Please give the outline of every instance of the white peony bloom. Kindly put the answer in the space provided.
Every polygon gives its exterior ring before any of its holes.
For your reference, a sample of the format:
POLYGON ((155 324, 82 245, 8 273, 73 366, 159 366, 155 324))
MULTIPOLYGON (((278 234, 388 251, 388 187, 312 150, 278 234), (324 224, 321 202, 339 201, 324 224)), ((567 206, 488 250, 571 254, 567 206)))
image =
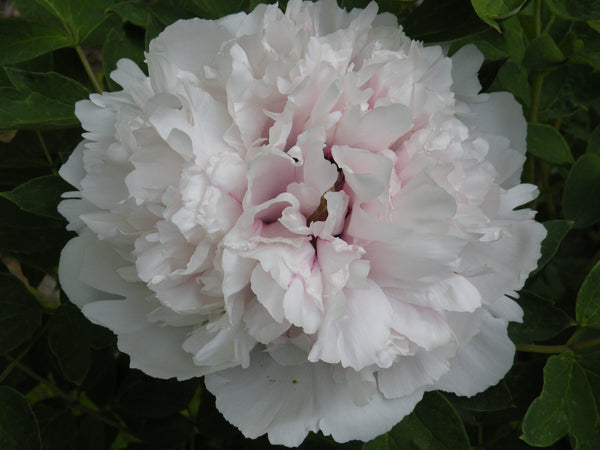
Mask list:
POLYGON ((425 391, 440 389, 469 397, 498 382, 511 367, 515 348, 507 336, 507 322, 521 320, 522 310, 511 300, 536 265, 545 231, 529 209, 515 209, 537 196, 536 187, 519 183, 525 150, 526 124, 519 104, 507 93, 480 94, 477 73, 484 57, 471 45, 448 58, 439 46, 427 47, 406 37, 391 14, 378 14, 374 2, 363 10, 343 11, 331 0, 314 3, 291 0, 285 13, 272 5, 210 21, 197 19, 176 22, 149 44, 147 76, 130 60, 121 60, 111 76, 124 90, 92 96, 75 107, 86 133, 59 174, 78 190, 67 194, 59 209, 79 236, 67 243, 58 269, 63 290, 90 320, 116 332, 119 349, 131 356, 131 366, 160 378, 203 376, 220 412, 249 438, 268 433, 271 443, 298 446, 310 431, 321 431, 338 441, 369 440, 387 431, 412 410, 425 391))

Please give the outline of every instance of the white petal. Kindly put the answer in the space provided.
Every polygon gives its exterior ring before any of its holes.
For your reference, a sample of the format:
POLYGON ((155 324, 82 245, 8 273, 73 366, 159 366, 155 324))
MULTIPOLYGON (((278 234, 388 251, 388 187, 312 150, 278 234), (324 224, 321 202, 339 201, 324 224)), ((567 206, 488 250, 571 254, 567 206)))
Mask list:
POLYGON ((85 250, 87 246, 95 242, 95 238, 90 233, 86 233, 72 239, 66 244, 61 253, 58 271, 58 276, 60 284, 70 301, 81 308, 88 303, 100 300, 105 299, 110 296, 104 292, 98 290, 81 281, 80 277, 80 273, 85 256, 85 250))
POLYGON ((387 398, 400 398, 410 395, 423 389, 433 384, 444 374, 450 370, 450 364, 448 360, 451 355, 447 349, 427 352, 419 352, 414 355, 404 356, 399 359, 399 361, 389 368, 381 369, 377 372, 378 386, 382 394, 387 398))
POLYGON ((315 362, 320 360, 330 363, 341 363, 343 367, 351 367, 356 370, 360 370, 372 364, 377 364, 383 367, 390 365, 393 358, 389 353, 391 345, 392 308, 387 297, 375 283, 369 280, 367 289, 347 289, 333 298, 327 299, 325 316, 316 341, 308 357, 309 360, 315 362))
POLYGON ((479 332, 468 342, 460 346, 454 358, 450 360, 450 371, 439 379, 435 384, 435 388, 454 393, 458 395, 472 396, 498 383, 512 366, 515 350, 514 345, 507 335, 507 322, 502 319, 495 319, 486 313, 483 317, 483 322, 479 332))
POLYGON ((451 56, 452 62, 453 91, 458 95, 465 96, 476 96, 481 89, 477 74, 484 60, 484 56, 475 45, 471 44, 464 46, 451 56))
POLYGON ((248 437, 255 438, 267 432, 271 443, 292 446, 298 446, 310 431, 322 430, 326 434, 331 434, 336 441, 341 442, 357 439, 367 441, 387 431, 414 408, 421 397, 422 392, 395 400, 386 400, 379 394, 375 394, 369 403, 362 407, 354 404, 347 383, 337 383, 333 380, 329 366, 323 363, 280 366, 267 354, 255 351, 252 355, 252 365, 246 370, 236 368, 209 375, 205 379, 207 389, 215 395, 217 407, 225 417, 248 437))
POLYGON ((132 332, 118 335, 117 345, 120 351, 127 353, 130 357, 130 367, 139 369, 151 376, 164 379, 175 377, 179 380, 183 380, 202 375, 204 371, 193 363, 191 355, 182 349, 182 345, 190 331, 191 327, 162 327, 156 324, 152 324, 147 327, 132 332))

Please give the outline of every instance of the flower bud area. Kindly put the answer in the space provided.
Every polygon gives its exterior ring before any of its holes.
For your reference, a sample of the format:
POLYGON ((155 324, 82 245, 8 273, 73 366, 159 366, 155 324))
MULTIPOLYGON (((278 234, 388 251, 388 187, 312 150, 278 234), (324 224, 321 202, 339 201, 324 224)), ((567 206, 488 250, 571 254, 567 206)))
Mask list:
POLYGON ((509 320, 521 320, 521 308, 504 295, 515 295, 535 266, 545 232, 528 209, 513 210, 538 195, 535 187, 518 183, 525 149, 525 123, 519 106, 509 94, 480 94, 477 73, 483 57, 474 47, 466 47, 449 59, 439 47, 426 47, 406 37, 391 15, 378 15, 374 2, 363 10, 344 11, 333 1, 312 3, 290 2, 285 14, 275 6, 260 5, 249 15, 242 13, 214 21, 195 19, 174 23, 150 44, 147 58, 149 77, 130 61, 122 59, 111 76, 124 90, 95 96, 77 104, 76 113, 87 133, 60 174, 78 190, 61 204, 61 211, 79 236, 68 244, 61 259, 61 281, 66 292, 90 319, 117 332, 120 349, 131 356, 131 364, 154 376, 186 378, 203 375, 224 416, 252 438, 268 432, 271 442, 298 446, 309 431, 321 430, 339 440, 370 439, 386 431, 411 410, 426 390, 441 389, 470 396, 498 382, 511 366, 514 348, 505 331, 509 320))

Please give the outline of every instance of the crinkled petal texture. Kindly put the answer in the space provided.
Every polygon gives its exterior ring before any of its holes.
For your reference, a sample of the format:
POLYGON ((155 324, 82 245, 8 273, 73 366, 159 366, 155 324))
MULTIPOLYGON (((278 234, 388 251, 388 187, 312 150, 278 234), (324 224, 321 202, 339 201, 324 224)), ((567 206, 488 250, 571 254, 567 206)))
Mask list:
POLYGON ((426 47, 407 38, 390 15, 378 15, 374 2, 363 10, 343 11, 331 0, 313 3, 291 0, 284 14, 275 6, 261 5, 248 15, 241 13, 215 21, 194 19, 174 23, 150 44, 147 58, 149 77, 129 60, 121 60, 111 76, 124 90, 90 97, 75 106, 85 137, 59 173, 76 188, 59 206, 71 229, 80 234, 63 249, 59 276, 65 292, 89 319, 116 332, 120 349, 131 356, 131 365, 159 378, 204 376, 222 414, 250 438, 267 433, 271 442, 299 446, 309 431, 320 431, 341 442, 353 439, 368 440, 386 431, 412 410, 425 391, 438 389, 470 396, 498 382, 511 366, 515 348, 506 335, 508 321, 521 321, 521 311, 513 299, 536 264, 545 232, 529 209, 517 208, 536 197, 536 188, 519 182, 524 157, 526 125, 519 104, 507 93, 481 94, 477 74, 483 56, 471 45, 447 58, 440 47, 426 47))

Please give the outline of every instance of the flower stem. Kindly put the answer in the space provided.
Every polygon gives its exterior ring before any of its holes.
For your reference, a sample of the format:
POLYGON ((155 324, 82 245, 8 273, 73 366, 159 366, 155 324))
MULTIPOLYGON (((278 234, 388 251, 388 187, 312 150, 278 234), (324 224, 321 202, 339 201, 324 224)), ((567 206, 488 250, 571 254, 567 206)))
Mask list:
POLYGON ((84 67, 87 74, 95 88, 98 93, 102 93, 103 90, 99 82, 95 76, 92 69, 90 64, 85 55, 84 51, 80 45, 76 45, 75 49, 84 67))
POLYGON ((592 347, 597 345, 600 344, 600 337, 596 338, 595 338, 584 341, 571 345, 572 350, 580 350, 586 348, 592 347))
POLYGON ((10 361, 12 366, 17 368, 33 379, 47 387, 55 394, 60 397, 72 406, 78 409, 82 412, 97 418, 106 424, 118 430, 133 436, 130 430, 109 417, 107 417, 99 411, 96 410, 85 405, 65 392, 50 381, 41 376, 19 361, 7 355, 4 356, 10 361))
POLYGON ((534 28, 534 37, 536 38, 540 36, 541 34, 541 10, 542 0, 534 0, 533 12, 534 28))
POLYGON ((570 348, 566 345, 548 345, 526 344, 515 344, 517 351, 533 353, 556 354, 562 353, 568 350, 570 348))
POLYGON ((39 130, 36 130, 36 134, 41 145, 43 152, 53 174, 57 175, 57 171, 55 167, 54 168, 54 163, 41 133, 39 130))
POLYGON ((600 344, 600 337, 595 338, 573 344, 572 343, 579 335, 582 331, 581 329, 576 331, 566 344, 560 345, 549 345, 527 344, 515 344, 517 351, 533 353, 552 354, 559 354, 570 350, 574 351, 596 346, 600 344))

